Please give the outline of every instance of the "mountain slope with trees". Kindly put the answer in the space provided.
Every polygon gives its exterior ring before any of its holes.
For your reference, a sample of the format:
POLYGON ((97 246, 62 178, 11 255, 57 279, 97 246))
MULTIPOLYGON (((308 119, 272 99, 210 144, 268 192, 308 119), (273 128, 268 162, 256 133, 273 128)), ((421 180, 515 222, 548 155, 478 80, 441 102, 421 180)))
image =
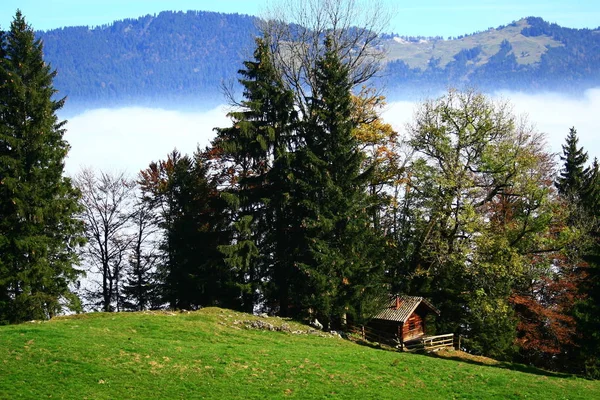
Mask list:
MULTIPOLYGON (((244 15, 194 11, 182 12, 164 12, 135 19, 128 19, 97 27, 68 27, 39 33, 44 42, 46 59, 60 71, 55 83, 61 94, 69 96, 71 103, 88 103, 107 104, 141 102, 184 103, 189 98, 222 99, 220 86, 234 80, 239 65, 252 54, 254 37, 259 33, 257 18, 244 15)), ((453 38, 404 37, 394 34, 383 35, 381 44, 387 51, 386 68, 380 75, 381 82, 389 88, 390 96, 420 96, 423 85, 432 90, 443 89, 448 86, 475 86, 486 90, 498 89, 579 91, 600 84, 600 34, 598 30, 564 28, 531 16, 501 27, 453 38)))

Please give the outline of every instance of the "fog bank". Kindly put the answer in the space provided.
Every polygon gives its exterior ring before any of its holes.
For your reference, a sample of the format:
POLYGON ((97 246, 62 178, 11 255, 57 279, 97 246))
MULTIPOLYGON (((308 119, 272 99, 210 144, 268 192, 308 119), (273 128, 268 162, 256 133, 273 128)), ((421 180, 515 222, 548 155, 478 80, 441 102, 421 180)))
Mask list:
POLYGON ((182 112, 148 108, 128 107, 119 109, 98 109, 87 111, 70 119, 66 125, 67 131, 65 138, 72 146, 65 164, 68 174, 76 174, 83 166, 108 171, 124 171, 132 175, 147 167, 150 162, 162 159, 176 147, 183 154, 191 154, 198 146, 205 147, 214 136, 213 128, 229 125, 226 107, 220 107, 204 112, 182 112))
MULTIPOLYGON (((66 164, 68 174, 77 173, 81 167, 86 166, 107 171, 125 171, 133 175, 153 161, 165 158, 166 154, 176 148, 183 153, 191 154, 198 145, 204 148, 215 135, 213 128, 230 126, 226 107, 218 107, 208 111, 196 112, 187 112, 135 107, 116 109, 98 109, 88 111, 71 118, 68 123, 65 138, 72 145, 66 164)), ((575 125, 581 144, 592 158, 600 155, 600 88, 588 90, 582 98, 574 98, 554 93, 539 94, 535 95, 511 92, 494 93, 495 98, 507 100, 511 103, 515 114, 527 116, 529 121, 537 130, 546 134, 550 152, 559 153, 570 127, 575 125)), ((385 120, 392 124, 401 134, 405 134, 405 125, 412 120, 418 103, 405 101, 389 103, 384 113, 385 120)))

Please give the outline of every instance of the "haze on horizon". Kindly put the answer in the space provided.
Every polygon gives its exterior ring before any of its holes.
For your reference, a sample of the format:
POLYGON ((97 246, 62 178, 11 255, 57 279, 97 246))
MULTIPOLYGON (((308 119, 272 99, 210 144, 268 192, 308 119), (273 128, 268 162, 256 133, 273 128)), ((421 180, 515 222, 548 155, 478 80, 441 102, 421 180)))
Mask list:
MULTIPOLYGON (((132 175, 151 162, 165 157, 174 147, 185 153, 193 152, 197 145, 206 146, 214 135, 213 127, 228 126, 227 109, 220 107, 210 110, 186 111, 143 108, 133 104, 127 108, 90 110, 70 117, 65 138, 70 142, 72 148, 66 163, 68 172, 72 174, 85 165, 106 170, 126 170, 132 175)), ((445 37, 471 33, 506 24, 527 16, 537 16, 563 26, 579 28, 595 28, 600 20, 600 2, 545 0, 507 0, 501 3, 487 0, 465 0, 451 6, 445 0, 425 0, 417 2, 382 0, 396 14, 388 31, 404 35, 439 36, 445 37)), ((104 0, 47 2, 43 0, 5 0, 0 3, 0 28, 7 29, 16 9, 20 8, 27 20, 35 30, 45 30, 64 26, 108 24, 119 19, 132 18, 167 10, 199 10, 260 15, 267 5, 277 0, 262 0, 254 1, 234 0, 215 2, 183 0, 127 1, 104 0)), ((547 133, 550 150, 558 154, 570 126, 576 126, 581 142, 592 158, 600 153, 600 147, 593 138, 600 123, 597 112, 600 108, 600 88, 588 90, 581 98, 567 97, 556 93, 528 94, 505 92, 500 95, 511 101, 516 115, 526 114, 539 131, 547 133)), ((401 133, 411 119, 416 104, 412 102, 393 102, 388 107, 384 117, 401 133)))

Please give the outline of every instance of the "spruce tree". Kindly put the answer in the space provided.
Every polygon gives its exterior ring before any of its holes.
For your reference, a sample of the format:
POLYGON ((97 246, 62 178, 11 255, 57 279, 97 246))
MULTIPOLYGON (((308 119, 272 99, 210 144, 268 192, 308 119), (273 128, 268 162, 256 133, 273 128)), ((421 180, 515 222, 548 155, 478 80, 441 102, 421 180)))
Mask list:
POLYGON ((587 152, 584 152, 582 147, 578 149, 578 139, 576 129, 572 126, 566 139, 566 144, 562 146, 563 154, 560 158, 564 163, 559 176, 556 181, 555 184, 560 194, 564 196, 569 201, 578 205, 581 200, 586 181, 585 164, 588 158, 587 152))
POLYGON ((381 246, 371 225, 368 213, 371 199, 367 192, 370 170, 362 168, 365 157, 353 132, 355 125, 352 116, 351 85, 348 66, 343 63, 330 40, 326 38, 325 47, 326 51, 317 63, 316 86, 310 104, 310 117, 299 130, 304 144, 297 152, 295 166, 296 186, 294 195, 302 221, 300 227, 303 233, 302 240, 298 243, 301 256, 299 266, 302 273, 304 286, 301 295, 305 309, 309 309, 326 323, 338 324, 347 312, 359 314, 367 308, 367 296, 384 289, 381 281, 383 266, 373 254, 381 246))
POLYGON ((596 379, 600 378, 600 321, 598 317, 600 313, 600 189, 600 167, 597 159, 594 159, 591 167, 586 170, 586 180, 582 195, 582 205, 585 221, 583 225, 588 227, 588 234, 589 242, 582 257, 587 264, 585 280, 580 288, 583 299, 577 303, 575 311, 579 340, 574 350, 573 364, 575 367, 574 372, 583 373, 596 379))
POLYGON ((600 214, 600 166, 596 157, 591 166, 585 172, 585 184, 582 193, 582 203, 584 208, 589 215, 595 218, 600 214))
POLYGON ((224 206, 218 192, 217 182, 209 172, 209 165, 203 152, 197 152, 193 157, 183 156, 175 150, 168 156, 167 160, 150 164, 150 167, 142 172, 140 182, 145 200, 149 206, 156 210, 159 217, 159 225, 163 232, 163 239, 161 245, 162 257, 157 263, 158 290, 164 302, 174 309, 195 309, 201 306, 218 305, 231 308, 236 307, 235 301, 238 296, 233 286, 229 271, 225 266, 218 248, 229 241, 225 227, 225 219, 224 206))
POLYGON ((225 168, 230 174, 225 178, 230 182, 229 189, 222 194, 229 204, 235 241, 221 248, 227 262, 238 275, 238 283, 243 292, 242 305, 246 311, 252 312, 260 300, 270 309, 279 309, 281 314, 287 315, 290 295, 290 263, 285 261, 289 255, 289 234, 286 230, 288 214, 284 210, 289 191, 289 158, 293 140, 292 129, 295 118, 292 93, 284 89, 280 78, 272 64, 266 43, 257 38, 254 60, 244 62, 245 69, 240 70, 240 82, 244 88, 244 99, 240 104, 240 109, 229 114, 233 121, 233 127, 217 129, 218 135, 213 144, 222 159, 230 168, 225 168), (266 298, 258 299, 259 292, 266 298))
POLYGON ((57 100, 53 82, 56 73, 44 62, 42 44, 18 10, 9 30, 4 36, 1 47, 0 70, 0 286, 0 321, 16 322, 31 319, 45 319, 60 312, 65 301, 74 308, 79 302, 68 286, 80 275, 73 265, 77 262, 76 247, 82 243, 82 223, 74 218, 79 209, 78 196, 69 179, 63 176, 64 160, 70 147, 63 138, 65 121, 59 121, 56 113, 63 105, 65 99, 57 100))
POLYGON ((150 207, 148 203, 144 202, 142 195, 136 199, 132 217, 133 239, 126 269, 126 276, 122 291, 126 298, 124 305, 126 309, 137 311, 158 308, 161 304, 156 288, 156 265, 160 254, 157 248, 158 219, 156 211, 150 207))

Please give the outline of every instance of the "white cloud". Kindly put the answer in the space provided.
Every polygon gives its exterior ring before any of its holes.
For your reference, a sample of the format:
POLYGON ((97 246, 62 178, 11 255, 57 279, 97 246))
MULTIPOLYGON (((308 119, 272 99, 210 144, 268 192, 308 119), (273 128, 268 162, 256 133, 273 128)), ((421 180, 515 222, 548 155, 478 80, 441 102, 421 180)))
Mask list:
POLYGON ((204 148, 215 135, 213 127, 225 127, 229 125, 226 108, 220 107, 204 112, 182 112, 148 108, 131 107, 118 109, 98 109, 87 111, 70 119, 67 124, 65 138, 72 145, 66 163, 67 173, 73 175, 83 167, 89 167, 106 171, 124 171, 132 175, 147 167, 150 162, 165 158, 167 154, 175 148, 184 154, 192 154, 198 145, 204 148))
MULTIPOLYGON (((117 109, 98 109, 85 112, 69 120, 65 137, 72 146, 66 164, 68 174, 75 174, 84 166, 107 171, 125 171, 133 176, 151 162, 165 158, 167 154, 175 148, 185 154, 191 154, 198 146, 205 147, 214 136, 213 127, 228 127, 227 109, 223 107, 201 112, 185 112, 146 108, 132 107, 117 109)), ((553 93, 535 95, 511 92, 498 93, 494 97, 506 99, 513 105, 515 115, 525 114, 538 131, 546 133, 550 151, 558 154, 571 125, 576 127, 580 142, 592 159, 596 156, 600 157, 600 88, 588 90, 580 99, 553 93)), ((404 133, 405 124, 412 121, 418 102, 390 102, 383 117, 399 131, 404 133)))
POLYGON ((555 153, 562 153, 561 146, 564 142, 570 128, 574 126, 578 132, 579 143, 588 153, 591 160, 595 157, 600 157, 600 143, 598 134, 600 133, 600 87, 586 91, 582 97, 576 98, 553 93, 531 95, 520 93, 501 93, 502 97, 510 101, 516 114, 526 114, 530 123, 534 124, 537 130, 546 134, 551 151, 555 153))
MULTIPOLYGON (((495 94, 494 98, 508 100, 513 107, 514 114, 518 116, 525 115, 527 119, 538 131, 546 134, 549 150, 554 153, 561 153, 564 142, 570 127, 574 126, 578 132, 579 143, 588 153, 591 161, 595 157, 600 157, 600 87, 586 91, 580 98, 570 97, 558 93, 528 94, 514 92, 503 92, 495 94)), ((391 102, 384 114, 385 120, 392 124, 398 132, 405 133, 405 124, 411 121, 418 103, 414 102, 391 102)))

